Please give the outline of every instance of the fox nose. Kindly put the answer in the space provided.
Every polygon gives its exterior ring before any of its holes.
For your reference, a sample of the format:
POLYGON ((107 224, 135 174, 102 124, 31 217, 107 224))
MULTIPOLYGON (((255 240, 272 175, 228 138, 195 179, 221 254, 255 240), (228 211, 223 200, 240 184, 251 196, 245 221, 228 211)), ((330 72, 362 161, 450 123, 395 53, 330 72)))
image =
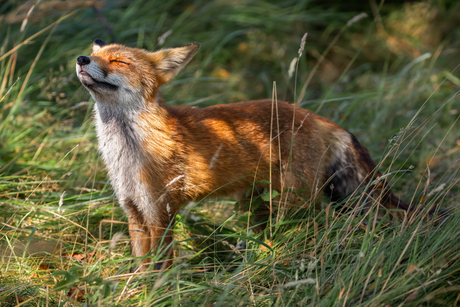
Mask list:
POLYGON ((77 63, 81 66, 86 65, 90 63, 90 58, 87 56, 79 56, 77 59, 77 63))

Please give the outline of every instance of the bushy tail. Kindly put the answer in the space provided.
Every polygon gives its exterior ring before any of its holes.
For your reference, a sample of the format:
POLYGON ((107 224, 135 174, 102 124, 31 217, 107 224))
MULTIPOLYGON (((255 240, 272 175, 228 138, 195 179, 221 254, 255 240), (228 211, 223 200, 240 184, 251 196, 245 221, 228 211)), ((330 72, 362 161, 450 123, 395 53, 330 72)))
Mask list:
POLYGON ((358 205, 363 206, 364 211, 368 210, 374 201, 379 204, 379 216, 384 216, 390 210, 391 217, 402 220, 409 209, 409 205, 401 200, 393 194, 383 176, 377 169, 366 148, 362 146, 353 134, 345 131, 340 131, 339 135, 333 139, 330 145, 331 155, 329 166, 326 170, 327 182, 324 192, 333 201, 340 201, 349 196, 355 196, 360 199, 350 203, 355 206, 358 205), (364 190, 364 194, 358 194, 364 190))

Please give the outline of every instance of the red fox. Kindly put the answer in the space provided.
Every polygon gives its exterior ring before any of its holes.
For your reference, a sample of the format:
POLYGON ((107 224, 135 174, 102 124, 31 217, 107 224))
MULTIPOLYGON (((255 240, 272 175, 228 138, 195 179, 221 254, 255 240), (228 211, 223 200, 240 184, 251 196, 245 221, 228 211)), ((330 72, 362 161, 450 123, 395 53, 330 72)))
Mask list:
MULTIPOLYGON (((191 59, 200 48, 197 42, 181 47, 151 52, 118 44, 108 44, 98 39, 93 42, 93 53, 89 56, 78 56, 76 66, 77 76, 96 102, 95 107, 96 126, 100 152, 107 168, 109 177, 119 202, 128 218, 133 257, 143 257, 157 247, 170 259, 172 235, 169 227, 180 207, 188 202, 211 195, 235 195, 241 199, 255 181, 270 180, 272 189, 279 191, 287 188, 306 189, 314 198, 322 188, 325 195, 335 202, 348 196, 361 187, 369 186, 367 198, 376 201, 395 218, 402 218, 409 207, 392 193, 370 157, 368 152, 350 132, 324 118, 293 104, 278 102, 274 112, 271 99, 219 105, 198 109, 185 106, 175 107, 167 106, 159 89, 173 78, 191 59)), ((168 259, 155 263, 155 270, 170 265, 172 260, 168 259)), ((145 271, 149 264, 146 257, 139 270, 145 271)))

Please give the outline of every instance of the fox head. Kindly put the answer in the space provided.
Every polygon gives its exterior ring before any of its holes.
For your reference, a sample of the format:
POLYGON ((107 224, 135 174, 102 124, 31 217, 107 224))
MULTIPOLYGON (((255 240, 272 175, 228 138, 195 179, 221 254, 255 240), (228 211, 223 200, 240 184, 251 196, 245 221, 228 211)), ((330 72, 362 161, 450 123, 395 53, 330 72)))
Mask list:
POLYGON ((170 80, 188 63, 198 50, 200 45, 195 42, 182 47, 161 50, 154 52, 129 47, 118 44, 108 44, 97 38, 93 44, 92 54, 88 56, 81 56, 77 57, 76 69, 77 75, 82 84, 87 88, 95 100, 100 103, 109 103, 130 105, 139 101, 148 101, 155 98, 159 88, 170 80))

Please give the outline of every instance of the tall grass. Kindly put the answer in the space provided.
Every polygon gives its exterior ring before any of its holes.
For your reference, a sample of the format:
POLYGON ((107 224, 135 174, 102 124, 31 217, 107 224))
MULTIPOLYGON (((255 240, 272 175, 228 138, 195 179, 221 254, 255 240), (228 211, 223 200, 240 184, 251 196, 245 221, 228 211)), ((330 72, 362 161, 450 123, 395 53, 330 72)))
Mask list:
POLYGON ((7 20, 19 5, 13 2, 0 5, 0 109, 0 233, 0 305, 5 306, 138 305, 267 306, 400 306, 444 306, 457 304, 460 290, 459 234, 460 228, 458 219, 460 148, 458 129, 459 104, 458 41, 457 6, 447 1, 418 7, 363 6, 370 17, 347 27, 345 23, 361 12, 309 1, 253 1, 111 1, 97 10, 77 1, 77 8, 40 7, 23 6, 18 24, 7 20), (416 219, 398 224, 375 220, 375 208, 366 215, 358 215, 356 211, 343 212, 340 207, 323 199, 315 203, 298 195, 295 209, 280 211, 271 228, 260 234, 254 233, 247 224, 248 217, 233 210, 234 199, 210 199, 190 204, 178 215, 175 226, 175 265, 168 271, 131 274, 127 221, 115 199, 96 148, 91 99, 74 74, 76 56, 90 53, 90 44, 96 38, 115 39, 121 43, 151 50, 183 45, 195 40, 203 44, 200 52, 176 79, 162 89, 168 104, 187 104, 203 107, 214 104, 271 97, 275 80, 279 100, 296 101, 314 66, 331 43, 331 48, 306 88, 299 105, 315 111, 350 130, 370 151, 398 195, 415 206, 426 209, 450 208, 448 215, 436 223, 420 214, 416 219), (409 24, 424 10, 437 13, 443 23, 431 25, 451 28, 444 41, 427 42, 416 32, 394 32, 402 25, 409 24), (297 55, 300 39, 308 31, 304 55, 299 61, 297 73, 289 77, 289 64, 297 55))

